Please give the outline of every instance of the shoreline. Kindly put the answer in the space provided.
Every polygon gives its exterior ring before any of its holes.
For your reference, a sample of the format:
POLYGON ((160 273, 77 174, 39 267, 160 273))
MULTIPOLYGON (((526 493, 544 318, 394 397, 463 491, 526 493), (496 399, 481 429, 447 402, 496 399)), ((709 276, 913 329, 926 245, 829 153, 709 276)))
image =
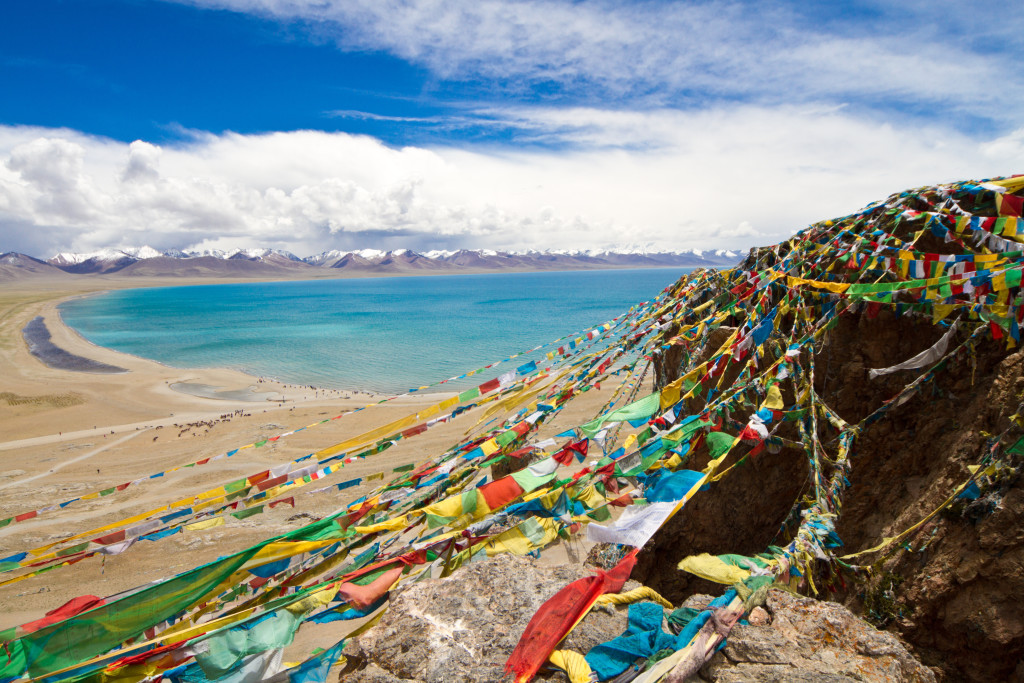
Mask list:
MULTIPOLYGON (((386 395, 362 390, 343 390, 295 385, 229 368, 179 368, 94 344, 63 320, 58 306, 69 300, 122 289, 109 283, 78 279, 68 282, 49 280, 25 280, 0 296, 0 420, 8 427, 5 442, 99 429, 100 422, 110 426, 147 424, 178 415, 203 416, 266 405, 267 410, 289 410, 299 406, 341 402, 363 406, 386 395), (124 369, 124 373, 100 374, 52 368, 31 353, 22 332, 33 319, 41 317, 55 346, 75 356, 124 369), (174 390, 171 384, 202 384, 227 394, 214 397, 174 390), (247 391, 251 388, 276 396, 274 401, 239 400, 232 392, 247 391)), ((166 281, 120 283, 146 287, 167 285, 166 281)), ((197 278, 174 286, 213 284, 206 278, 197 278)))
MULTIPOLYGON (((391 395, 383 392, 352 388, 335 388, 312 385, 303 385, 287 382, 283 379, 251 373, 241 369, 222 366, 176 366, 154 359, 96 344, 82 335, 78 330, 64 320, 61 306, 68 301, 99 296, 121 290, 120 288, 106 289, 63 297, 52 301, 52 309, 58 325, 84 347, 95 350, 99 353, 109 352, 145 363, 154 364, 171 372, 226 372, 235 373, 249 378, 250 384, 249 389, 255 389, 260 384, 325 394, 321 399, 327 399, 326 394, 344 394, 346 398, 356 395, 363 395, 375 399, 385 398, 391 395)), ((183 394, 213 400, 232 400, 227 398, 176 390, 183 394)), ((183 380, 177 384, 200 384, 209 385, 201 379, 195 381, 183 380)), ((213 283, 199 282, 180 286, 200 286, 213 283)), ((224 389, 229 392, 241 390, 217 386, 211 388, 224 389)), ((268 393, 281 393, 272 388, 268 393)), ((234 284, 231 282, 223 282, 215 284, 234 284)), ((265 281, 271 283, 276 281, 265 281)))

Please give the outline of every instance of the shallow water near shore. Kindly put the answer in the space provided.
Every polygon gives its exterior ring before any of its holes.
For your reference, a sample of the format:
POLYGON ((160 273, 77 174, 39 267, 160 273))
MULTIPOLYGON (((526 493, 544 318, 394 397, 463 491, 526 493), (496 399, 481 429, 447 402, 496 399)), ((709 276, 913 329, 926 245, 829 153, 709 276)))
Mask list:
MULTIPOLYGON (((690 268, 620 270, 345 279, 211 285, 125 290, 68 301, 59 306, 63 320, 92 343, 178 367, 226 367, 295 384, 342 389, 356 388, 393 393, 428 384, 466 372, 614 318, 636 303, 651 299, 690 268)), ((455 389, 473 385, 516 366, 513 362, 441 388, 455 389)))

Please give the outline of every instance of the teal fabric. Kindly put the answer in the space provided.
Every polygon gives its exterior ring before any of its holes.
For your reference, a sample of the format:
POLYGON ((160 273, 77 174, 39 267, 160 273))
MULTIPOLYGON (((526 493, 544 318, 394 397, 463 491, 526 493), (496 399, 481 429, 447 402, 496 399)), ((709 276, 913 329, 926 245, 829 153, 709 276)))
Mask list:
MULTIPOLYGON (((661 626, 664 615, 664 609, 655 603, 643 602, 630 605, 627 630, 620 636, 592 648, 585 658, 600 681, 608 680, 624 672, 640 658, 648 658, 665 649, 675 651, 685 647, 710 618, 713 610, 728 605, 736 595, 735 589, 729 589, 724 595, 712 601, 705 610, 701 611, 685 608, 676 609, 668 618, 670 624, 681 629, 677 636, 663 632, 661 626)), ((719 649, 726 643, 723 639, 719 649)))
POLYGON ((638 658, 646 658, 665 648, 675 649, 676 638, 664 632, 661 627, 665 611, 659 604, 648 602, 642 602, 629 605, 628 626, 624 633, 610 641, 597 645, 584 657, 600 681, 608 680, 626 671, 638 658))
POLYGON ((649 502, 664 502, 680 500, 699 482, 704 475, 699 472, 688 470, 682 470, 660 475, 646 493, 646 497, 649 502))
POLYGON ((204 640, 210 649, 196 655, 196 660, 206 676, 212 680, 223 677, 238 666, 247 658, 253 655, 270 650, 283 648, 292 642, 295 633, 302 620, 301 616, 293 613, 286 609, 281 609, 241 626, 225 628, 204 640))

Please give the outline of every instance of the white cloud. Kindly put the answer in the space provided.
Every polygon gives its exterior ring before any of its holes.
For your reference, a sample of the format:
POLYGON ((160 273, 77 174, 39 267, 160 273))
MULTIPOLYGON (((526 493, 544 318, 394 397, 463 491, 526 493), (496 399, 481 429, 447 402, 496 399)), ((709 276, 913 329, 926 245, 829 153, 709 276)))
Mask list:
POLYGON ((1019 51, 1024 19, 1018 11, 1000 11, 997 17, 968 3, 947 1, 898 3, 860 2, 838 9, 819 9, 813 4, 777 0, 621 3, 608 0, 582 3, 559 0, 171 0, 200 7, 226 9, 304 25, 312 34, 335 42, 341 49, 383 51, 425 68, 441 81, 465 81, 511 93, 547 83, 557 83, 556 94, 592 103, 605 98, 630 98, 677 106, 703 106, 708 100, 737 99, 766 103, 851 100, 885 108, 927 105, 930 117, 961 113, 998 121, 1019 120, 1016 106, 1024 94, 1024 79, 1008 65, 1019 51))
POLYGON ((570 151, 442 147, 394 149, 370 137, 310 131, 281 132, 262 135, 201 135, 187 143, 162 147, 139 141, 128 144, 57 129, 0 126, 0 251, 23 248, 86 251, 108 246, 151 245, 158 248, 267 246, 289 249, 302 255, 337 246, 429 249, 474 246, 496 248, 607 248, 642 243, 664 248, 732 248, 777 241, 816 220, 844 214, 904 188, 971 177, 987 177, 1020 171, 1023 132, 983 141, 941 128, 910 127, 861 119, 844 109, 746 106, 699 111, 614 112, 591 109, 561 111, 521 109, 492 111, 541 137, 554 132, 581 143, 570 151))

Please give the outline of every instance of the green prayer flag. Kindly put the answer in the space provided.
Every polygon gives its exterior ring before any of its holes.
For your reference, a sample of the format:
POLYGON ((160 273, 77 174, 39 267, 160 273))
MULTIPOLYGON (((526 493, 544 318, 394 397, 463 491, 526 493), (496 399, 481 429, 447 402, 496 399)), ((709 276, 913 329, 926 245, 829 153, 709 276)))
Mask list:
POLYGON ((592 437, 600 431, 605 423, 614 422, 632 421, 649 418, 660 410, 660 393, 656 392, 644 398, 622 407, 584 425, 580 429, 585 436, 592 437))
POLYGON ((1022 278, 1022 272, 1019 268, 1005 271, 1005 280, 1008 287, 1016 287, 1020 286, 1022 278))
POLYGON ((495 439, 496 443, 501 446, 505 446, 516 440, 520 436, 515 431, 510 429, 498 435, 495 439))
POLYGON ((711 458, 716 459, 725 455, 729 450, 736 438, 724 432, 718 432, 711 432, 706 436, 706 440, 711 458))
POLYGON ((263 512, 263 505, 260 505, 233 513, 231 515, 237 519, 243 519, 263 512))
POLYGON ((473 388, 459 394, 458 399, 460 403, 476 398, 480 396, 480 391, 478 386, 473 388))
POLYGON ((59 557, 63 557, 83 551, 87 549, 89 545, 89 541, 67 548, 57 551, 56 555, 59 557))

